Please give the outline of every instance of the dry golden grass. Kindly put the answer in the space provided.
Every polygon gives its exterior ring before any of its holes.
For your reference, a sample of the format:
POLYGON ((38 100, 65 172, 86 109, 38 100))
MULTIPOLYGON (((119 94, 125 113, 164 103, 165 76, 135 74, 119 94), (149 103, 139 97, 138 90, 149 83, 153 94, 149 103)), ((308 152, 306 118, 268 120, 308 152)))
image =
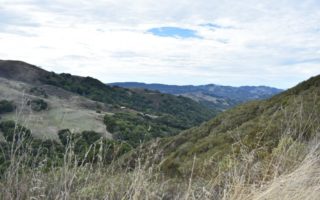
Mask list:
POLYGON ((28 92, 33 86, 26 83, 0 78, 0 90, 1 98, 14 101, 17 106, 17 112, 3 115, 2 118, 6 120, 14 120, 27 127, 32 130, 34 136, 38 138, 47 139, 57 139, 57 131, 64 129, 69 129, 77 132, 81 132, 87 130, 94 130, 97 132, 104 133, 107 137, 112 138, 111 134, 107 132, 103 120, 104 114, 107 112, 97 113, 96 110, 97 105, 104 109, 104 107, 102 103, 95 102, 58 88, 53 86, 43 86, 48 94, 48 98, 43 99, 49 104, 49 109, 42 112, 34 112, 26 105, 27 99, 33 99, 38 97, 28 93, 28 92))
POLYGON ((259 160, 259 148, 248 152, 245 146, 241 147, 240 155, 224 157, 223 169, 218 175, 208 173, 204 177, 193 172, 198 157, 194 156, 190 174, 185 174, 184 178, 166 175, 161 169, 161 164, 159 165, 162 149, 157 143, 150 147, 152 151, 146 150, 149 157, 139 156, 135 161, 135 168, 125 167, 123 162, 115 161, 111 164, 106 166, 102 162, 94 163, 87 163, 79 161, 73 150, 73 143, 65 150, 63 161, 59 165, 48 168, 46 163, 51 161, 46 158, 39 159, 35 154, 27 150, 19 153, 19 146, 12 144, 9 157, 10 164, 0 179, 0 199, 6 200, 25 199, 62 199, 66 200, 73 199, 138 200, 142 199, 155 200, 165 199, 206 200, 218 199, 225 200, 240 200, 291 199, 296 200, 305 199, 316 200, 320 197, 320 148, 318 127, 314 129, 313 138, 306 140, 302 137, 292 138, 290 133, 302 130, 298 125, 293 129, 290 125, 295 118, 287 119, 288 127, 282 131, 282 136, 277 147, 264 159, 259 160))
MULTIPOLYGON (((303 144, 304 148, 296 151, 297 143, 292 142, 276 153, 268 164, 268 170, 260 163, 253 164, 252 154, 242 155, 246 157, 227 173, 220 174, 211 180, 191 174, 187 179, 172 178, 163 174, 156 164, 138 161, 134 170, 124 169, 116 162, 106 167, 100 163, 92 164, 88 163, 80 165, 71 147, 67 149, 64 156, 64 163, 60 166, 47 169, 45 163, 49 161, 44 159, 34 168, 27 167, 25 163, 32 161, 31 152, 24 152, 20 155, 14 154, 17 150, 12 148, 11 163, 0 182, 0 198, 5 200, 14 199, 131 199, 135 200, 146 199, 219 199, 229 200, 266 199, 317 199, 320 194, 320 174, 319 143, 316 139, 311 142, 303 144), (296 156, 304 157, 301 161, 293 162, 296 156), (265 171, 264 177, 260 174, 265 171)), ((284 137, 284 141, 289 140, 284 137)))

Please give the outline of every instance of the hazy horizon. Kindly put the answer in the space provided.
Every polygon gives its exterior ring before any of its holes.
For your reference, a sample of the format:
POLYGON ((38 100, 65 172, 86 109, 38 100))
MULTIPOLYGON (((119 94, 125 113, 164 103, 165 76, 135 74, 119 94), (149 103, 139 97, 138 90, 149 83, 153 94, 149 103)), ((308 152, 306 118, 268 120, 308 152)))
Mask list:
MULTIPOLYGON (((223 86, 240 87, 252 87, 250 86, 257 87, 269 87, 276 88, 276 87, 265 85, 222 85, 213 83, 199 84, 200 85, 194 84, 168 84, 164 83, 150 82, 142 82, 130 81, 127 81, 123 82, 115 82, 105 83, 108 84, 125 83, 134 83, 151 84, 156 84, 172 86, 199 86, 214 85, 223 86)), ((289 88, 278 88, 276 89, 280 89, 285 90, 289 88)))

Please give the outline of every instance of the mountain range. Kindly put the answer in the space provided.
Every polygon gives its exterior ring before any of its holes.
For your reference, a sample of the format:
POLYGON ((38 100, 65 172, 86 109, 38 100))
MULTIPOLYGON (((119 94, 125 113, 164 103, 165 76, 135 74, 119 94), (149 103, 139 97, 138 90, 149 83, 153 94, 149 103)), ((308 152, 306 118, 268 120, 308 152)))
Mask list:
POLYGON ((264 99, 268 98, 283 91, 282 89, 264 86, 247 86, 235 87, 218 85, 214 84, 202 85, 197 86, 191 85, 180 86, 176 85, 154 84, 150 84, 135 82, 119 82, 115 83, 111 83, 108 85, 112 85, 131 89, 136 88, 152 90, 158 91, 162 93, 185 96, 192 99, 210 108, 214 108, 220 110, 224 110, 235 106, 241 103, 253 100, 257 100, 264 99))

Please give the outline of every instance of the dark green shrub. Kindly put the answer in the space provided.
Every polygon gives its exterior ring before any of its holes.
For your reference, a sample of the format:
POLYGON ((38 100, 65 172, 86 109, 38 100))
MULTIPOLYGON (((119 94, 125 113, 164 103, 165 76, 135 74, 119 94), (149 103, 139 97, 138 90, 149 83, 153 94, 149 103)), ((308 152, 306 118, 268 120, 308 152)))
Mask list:
POLYGON ((104 119, 104 123, 107 125, 107 130, 113 134, 114 139, 128 142, 131 146, 136 146, 143 142, 147 141, 153 138, 169 136, 178 133, 180 129, 179 125, 176 127, 165 124, 170 118, 163 119, 167 116, 161 117, 154 117, 141 113, 130 113, 124 112, 122 113, 117 113, 111 116, 107 114, 104 119))
POLYGON ((30 130, 18 124, 17 124, 13 121, 4 121, 0 123, 0 130, 2 131, 5 138, 8 142, 12 142, 21 140, 22 139, 24 140, 32 138, 30 130))
POLYGON ((40 112, 38 111, 46 110, 48 107, 47 101, 46 103, 44 100, 40 99, 33 99, 35 100, 31 100, 27 102, 27 105, 30 106, 33 111, 40 112))
POLYGON ((58 165, 63 162, 62 161, 65 151, 65 149, 63 145, 54 140, 49 140, 33 139, 30 144, 31 150, 34 157, 34 162, 30 164, 34 167, 37 167, 41 161, 46 160, 46 166, 49 167, 54 165, 58 165), (40 162, 35 162, 38 160, 40 162))
POLYGON ((124 154, 132 150, 132 146, 127 143, 123 142, 115 141, 116 140, 103 139, 99 145, 98 148, 100 148, 101 143, 103 146, 102 156, 104 164, 105 163, 110 163, 114 160, 118 158, 124 154))
POLYGON ((84 156, 87 152, 89 149, 91 145, 95 145, 98 140, 102 138, 101 134, 93 131, 84 131, 80 134, 74 134, 73 141, 75 145, 75 152, 82 156, 84 156))
POLYGON ((65 146, 70 142, 72 135, 69 129, 63 129, 65 130, 60 130, 58 133, 59 138, 62 144, 65 146))
POLYGON ((10 101, 6 100, 1 100, 0 103, 0 114, 6 113, 14 111, 15 107, 14 103, 10 101))
POLYGON ((107 131, 111 132, 111 133, 115 131, 116 126, 116 122, 115 118, 109 115, 105 115, 104 120, 105 126, 106 124, 107 131))
POLYGON ((91 145, 98 141, 98 140, 102 138, 101 134, 93 131, 83 131, 81 134, 82 139, 87 143, 85 144, 91 145))
POLYGON ((97 157, 98 148, 97 147, 98 143, 102 138, 101 134, 93 131, 83 131, 81 134, 77 133, 72 133, 67 129, 63 130, 60 130, 58 133, 59 138, 62 144, 65 148, 69 146, 74 146, 74 150, 80 162, 93 162, 97 157))
POLYGON ((40 96, 44 98, 48 98, 48 96, 46 92, 43 88, 34 87, 30 89, 29 92, 34 95, 36 96, 40 96))

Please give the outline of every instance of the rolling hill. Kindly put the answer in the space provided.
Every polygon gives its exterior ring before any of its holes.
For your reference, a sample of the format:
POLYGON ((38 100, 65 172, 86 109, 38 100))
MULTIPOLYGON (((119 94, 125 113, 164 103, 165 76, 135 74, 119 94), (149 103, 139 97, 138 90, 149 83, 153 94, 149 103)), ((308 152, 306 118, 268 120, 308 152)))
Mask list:
MULTIPOLYGON (((274 155, 275 151, 281 147, 284 142, 293 143, 299 141, 296 147, 305 145, 304 143, 319 135, 320 113, 320 75, 299 84, 295 87, 273 97, 267 100, 253 101, 236 107, 218 115, 218 116, 200 126, 192 128, 172 137, 164 138, 159 141, 159 145, 164 158, 161 164, 164 170, 175 175, 180 174, 182 175, 189 174, 191 169, 199 176, 208 176, 208 174, 216 174, 229 170, 228 162, 235 164, 241 158, 242 154, 250 155, 253 160, 252 165, 266 165, 274 155), (194 155, 198 158, 194 167, 192 168, 194 155)), ((299 156, 296 158, 289 158, 299 160, 299 156)))
POLYGON ((106 131, 105 125, 103 122, 104 114, 111 111, 102 103, 96 102, 54 86, 46 85, 36 86, 36 85, 4 78, 0 78, 0 88, 1 100, 5 99, 13 102, 16 108, 14 112, 0 114, 2 121, 7 120, 14 120, 23 125, 31 129, 35 138, 50 139, 57 139, 57 134, 59 130, 65 129, 69 129, 75 132, 81 132, 87 130, 94 130, 105 135, 109 138, 112 138, 111 134, 106 131), (40 111, 34 111, 27 103, 29 100, 43 99, 48 105, 47 109, 40 111), (95 112, 101 109, 101 113, 95 112), (35 91, 41 91, 42 93, 37 92, 35 91))
POLYGON ((275 88, 263 86, 249 86, 235 87, 218 85, 212 84, 196 86, 191 85, 181 86, 174 85, 154 84, 148 84, 136 82, 121 82, 117 83, 110 83, 110 85, 114 85, 126 88, 142 88, 146 89, 159 91, 163 93, 185 96, 203 104, 208 107, 223 110, 230 108, 242 103, 253 100, 265 99, 269 98, 278 93, 282 92, 283 90, 275 88))
POLYGON ((240 200, 257 199, 295 199, 318 199, 320 178, 319 173, 320 147, 319 143, 320 117, 320 76, 313 77, 290 89, 265 100, 254 100, 225 111, 212 118, 216 114, 202 105, 190 99, 143 89, 127 89, 114 86, 107 86, 96 79, 49 72, 22 62, 12 61, 1 61, 0 66, 0 117, 0 129, 6 137, 0 141, 0 199, 26 199, 34 197, 81 199, 220 199, 240 200), (26 128, 7 122, 7 119, 20 119, 21 124, 29 127, 36 138, 30 137, 30 132, 26 128), (74 135, 67 130, 75 126, 81 134, 74 135), (45 131, 48 137, 58 141, 37 140, 43 136, 45 131), (99 130, 99 126, 106 137, 86 129, 99 130), (108 137, 119 141, 109 140, 108 137))
MULTIPOLYGON (((216 113, 214 109, 209 109, 202 105, 188 98, 175 96, 154 91, 144 90, 133 90, 117 87, 108 86, 93 78, 74 76, 70 74, 58 74, 46 71, 40 68, 21 61, 0 61, 1 95, 4 100, 14 101, 17 107, 17 111, 22 110, 23 116, 18 116, 26 120, 25 115, 30 115, 28 124, 32 127, 37 135, 41 135, 41 132, 47 132, 51 138, 57 138, 55 132, 60 129, 72 129, 81 131, 88 129, 105 133, 110 136, 108 132, 105 131, 104 116, 107 115, 114 119, 118 138, 124 138, 121 134, 125 129, 127 134, 132 135, 131 132, 134 131, 137 135, 135 139, 137 142, 152 137, 159 137, 176 134, 180 131, 199 124, 213 117, 216 113), (21 107, 29 107, 20 103, 25 98, 27 99, 25 104, 29 101, 40 100, 44 101, 48 104, 48 108, 40 112, 32 112, 21 107), (134 120, 140 123, 139 129, 135 130, 126 129, 132 125, 134 120), (126 115, 130 115, 129 119, 126 115)), ((16 118, 15 113, 9 113, 2 116, 3 119, 11 119, 16 118)), ((130 140, 126 135, 125 139, 130 140)))
MULTIPOLYGON (((196 127, 186 130, 175 136, 163 138, 146 143, 140 148, 130 152, 122 157, 121 162, 126 166, 130 165, 134 169, 140 169, 142 159, 144 167, 147 171, 157 166, 166 178, 160 184, 170 181, 177 185, 173 196, 179 199, 181 194, 188 199, 231 199, 236 200, 261 199, 293 199, 297 200, 304 199, 318 199, 320 192, 319 188, 320 178, 319 174, 320 148, 319 140, 320 134, 320 75, 311 78, 284 92, 266 100, 259 100, 248 102, 219 114, 211 120, 196 127), (182 186, 177 184, 187 184, 182 186)), ((169 189, 165 191, 173 191, 169 189)))

